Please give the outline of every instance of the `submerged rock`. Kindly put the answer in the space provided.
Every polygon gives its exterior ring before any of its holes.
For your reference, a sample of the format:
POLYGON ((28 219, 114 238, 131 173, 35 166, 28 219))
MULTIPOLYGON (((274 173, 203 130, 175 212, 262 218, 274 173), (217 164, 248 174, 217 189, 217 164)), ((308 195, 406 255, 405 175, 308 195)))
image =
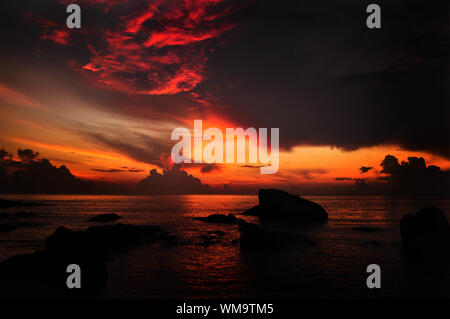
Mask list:
POLYGON ((109 213, 107 214, 103 214, 97 215, 91 218, 90 221, 93 222, 106 222, 115 221, 122 217, 121 216, 114 213, 109 213))
POLYGON ((78 296, 82 297, 96 295, 106 284, 108 276, 105 262, 113 252, 124 250, 140 245, 146 240, 164 240, 170 236, 158 226, 139 226, 119 224, 115 225, 98 226, 89 228, 85 231, 73 231, 61 226, 51 235, 46 239, 45 250, 36 252, 32 254, 13 257, 0 263, 0 296, 17 297, 67 297, 78 296), (67 289, 66 282, 68 276, 67 269, 69 264, 78 264, 81 269, 81 289, 67 289))
POLYGON ((407 256, 412 259, 425 261, 450 260, 450 227, 446 217, 442 211, 437 207, 429 207, 420 210, 415 214, 409 214, 404 216, 400 223, 400 231, 402 239, 402 246, 407 256))
POLYGON ((270 231, 262 229, 261 227, 255 224, 246 222, 242 220, 239 220, 239 229, 241 233, 240 241, 239 239, 241 249, 252 251, 262 251, 282 248, 293 243, 301 244, 307 246, 312 246, 316 244, 315 242, 305 236, 284 234, 284 233, 277 231, 270 231))
POLYGON ((213 214, 206 217, 194 217, 195 220, 199 220, 211 223, 219 223, 236 224, 237 222, 237 218, 232 214, 225 215, 223 214, 213 214))
POLYGON ((251 208, 243 213, 243 215, 247 215, 294 221, 303 221, 307 222, 312 221, 325 221, 329 218, 327 212, 318 204, 300 197, 296 195, 292 195, 284 191, 275 189, 260 189, 258 195, 259 205, 251 208))

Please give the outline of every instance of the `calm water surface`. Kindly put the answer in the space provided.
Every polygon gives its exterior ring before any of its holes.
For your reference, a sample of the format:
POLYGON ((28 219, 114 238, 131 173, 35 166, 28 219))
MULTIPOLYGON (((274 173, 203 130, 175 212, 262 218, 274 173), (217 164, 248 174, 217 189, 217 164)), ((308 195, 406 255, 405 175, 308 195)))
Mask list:
MULTIPOLYGON (((294 245, 285 250, 255 255, 244 255, 232 240, 240 237, 236 225, 207 224, 192 218, 217 213, 239 213, 257 204, 257 196, 202 195, 172 196, 42 196, 5 195, 1 198, 38 201, 52 206, 4 209, 0 212, 33 211, 37 217, 22 219, 31 224, 12 232, 0 234, 0 260, 19 254, 30 253, 42 248, 45 238, 61 225, 74 229, 85 229, 93 224, 87 221, 93 216, 102 213, 116 213, 122 216, 121 223, 158 225, 179 237, 179 245, 172 247, 161 245, 144 246, 116 255, 108 264, 110 276, 107 288, 102 293, 102 298, 289 298, 312 297, 326 298, 393 297, 450 297, 450 276, 448 267, 433 270, 414 267, 403 259, 398 224, 403 215, 430 205, 438 205, 449 216, 450 200, 445 198, 360 197, 306 196, 311 200, 318 202, 328 211, 330 219, 327 224, 307 227, 296 224, 265 222, 262 227, 292 234, 302 234, 316 241, 318 245, 306 248, 294 245), (366 287, 366 266, 373 263, 379 264, 382 269, 382 289, 370 290, 366 287), (204 248, 202 236, 216 230, 221 230, 226 233, 219 242, 204 248), (380 232, 366 233, 351 229, 359 226, 380 227, 380 232)), ((262 224, 256 217, 242 217, 248 221, 262 224)))

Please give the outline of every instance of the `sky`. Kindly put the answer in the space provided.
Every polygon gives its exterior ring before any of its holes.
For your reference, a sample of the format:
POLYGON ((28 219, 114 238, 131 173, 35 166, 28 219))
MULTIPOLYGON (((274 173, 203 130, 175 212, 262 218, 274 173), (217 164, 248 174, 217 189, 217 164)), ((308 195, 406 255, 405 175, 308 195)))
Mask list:
POLYGON ((168 186, 183 183, 202 193, 205 186, 225 190, 231 186, 237 190, 273 187, 310 191, 332 187, 357 187, 364 183, 382 183, 395 174, 381 165, 389 154, 406 163, 402 168, 409 172, 408 157, 425 158, 425 168, 437 166, 446 177, 450 168, 448 3, 441 1, 377 1, 382 9, 382 29, 367 29, 365 8, 371 2, 357 1, 173 0, 127 1, 105 0, 80 0, 82 29, 67 29, 66 24, 66 6, 73 1, 60 0, 22 1, 3 0, 0 5, 2 16, 0 28, 3 43, 0 52, 0 147, 13 154, 14 161, 20 161, 17 149, 31 149, 57 167, 64 165, 80 180, 133 186, 138 184, 157 190, 162 179, 168 186), (229 164, 173 166, 169 158, 172 146, 171 133, 177 127, 193 128, 194 119, 203 119, 203 127, 280 128, 280 161, 278 174, 261 175, 258 165, 229 164))

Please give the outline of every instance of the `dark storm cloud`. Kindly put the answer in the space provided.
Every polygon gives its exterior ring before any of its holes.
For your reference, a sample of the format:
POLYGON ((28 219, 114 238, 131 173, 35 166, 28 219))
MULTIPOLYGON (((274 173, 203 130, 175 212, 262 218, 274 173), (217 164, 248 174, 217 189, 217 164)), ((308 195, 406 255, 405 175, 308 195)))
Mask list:
POLYGON ((374 167, 370 167, 362 166, 359 168, 361 174, 362 173, 366 173, 372 169, 374 167))
MULTIPOLYGON (((381 0, 377 2, 382 7, 382 30, 368 30, 365 25, 367 2, 354 0, 338 1, 278 1, 259 0, 242 12, 241 1, 225 1, 223 5, 193 17, 191 30, 176 24, 176 33, 168 32, 170 23, 180 21, 165 7, 158 19, 149 19, 141 26, 138 13, 149 13, 145 7, 133 13, 130 1, 82 1, 83 28, 70 34, 58 27, 65 24, 65 2, 43 1, 1 1, 0 9, 4 17, 0 22, 0 34, 5 44, 0 53, 2 71, 0 80, 22 89, 29 89, 32 77, 40 85, 48 74, 58 71, 56 79, 87 99, 105 102, 109 111, 145 118, 171 119, 175 114, 181 117, 188 115, 188 108, 204 110, 196 104, 208 104, 209 109, 231 117, 242 126, 280 127, 280 145, 286 149, 296 145, 330 145, 349 151, 365 146, 395 144, 411 150, 426 150, 449 158, 448 57, 449 44, 448 27, 448 5, 447 1, 403 0, 381 0), (136 55, 122 54, 137 42, 152 44, 151 53, 138 50, 136 55), (109 81, 117 78, 119 82, 113 83, 117 91, 97 89, 98 79, 109 81), (226 15, 210 24, 194 17, 215 17, 214 12, 226 15), (146 89, 148 94, 168 93, 166 95, 129 95, 123 93, 146 89), (118 33, 120 27, 131 27, 130 40, 118 33), (77 83, 77 77, 82 73, 89 85, 77 83), (225 32, 223 28, 227 23, 234 26, 225 32), (137 84, 139 89, 127 87, 131 83, 137 84), (142 62, 145 75, 138 72, 142 62), (159 74, 149 74, 155 66, 159 74), (98 31, 110 30, 109 35, 98 31)), ((159 147, 150 152, 127 137, 111 139, 100 134, 98 140, 141 161, 157 164, 159 147)))
POLYGON ((212 55, 210 66, 211 78, 199 86, 218 97, 229 107, 234 119, 252 126, 269 127, 280 127, 280 141, 285 148, 298 144, 317 145, 331 145, 349 151, 365 146, 384 144, 395 144, 411 150, 427 150, 449 158, 448 52, 449 48, 448 23, 448 4, 444 1, 414 1, 399 0, 376 2, 382 7, 382 30, 369 30, 365 25, 365 9, 369 2, 351 1, 280 1, 275 7, 271 1, 258 1, 259 6, 248 23, 226 35, 229 44, 212 55))

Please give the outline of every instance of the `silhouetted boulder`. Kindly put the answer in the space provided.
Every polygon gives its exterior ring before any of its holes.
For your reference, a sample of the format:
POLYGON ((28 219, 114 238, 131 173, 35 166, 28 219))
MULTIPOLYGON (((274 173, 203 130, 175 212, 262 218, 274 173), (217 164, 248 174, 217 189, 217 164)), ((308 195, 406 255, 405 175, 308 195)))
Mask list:
POLYGON ((251 216, 260 216, 262 213, 261 209, 259 205, 257 205, 243 212, 242 215, 251 216))
POLYGON ((46 250, 38 251, 33 254, 13 257, 0 263, 0 296, 17 297, 82 297, 96 295, 106 285, 108 276, 105 262, 113 252, 125 250, 142 244, 146 240, 152 241, 161 240, 172 240, 168 234, 159 227, 150 225, 140 226, 119 224, 91 227, 84 231, 73 231, 61 226, 51 235, 47 239, 45 244, 46 250), (81 269, 81 289, 67 289, 66 282, 68 275, 67 266, 71 264, 78 264, 81 269))
POLYGON ((450 228, 447 219, 442 211, 437 207, 429 207, 420 210, 415 215, 411 214, 405 215, 400 222, 400 231, 402 239, 402 246, 406 254, 409 258, 429 262, 440 260, 450 260, 450 228))
POLYGON ((121 216, 118 215, 114 213, 109 213, 111 214, 103 214, 97 215, 91 218, 90 221, 93 222, 109 222, 118 220, 121 216))
POLYGON ((328 214, 323 208, 323 207, 316 203, 302 198, 296 195, 292 195, 284 191, 275 189, 260 189, 258 195, 259 201, 259 205, 251 208, 243 213, 243 215, 249 215, 283 220, 312 222, 313 221, 326 221, 328 218, 328 214))
POLYGON ((237 218, 232 214, 225 215, 223 214, 213 214, 206 217, 194 217, 194 219, 203 221, 211 223, 219 223, 236 224, 237 222, 237 218))
POLYGON ((122 250, 141 245, 145 239, 168 234, 158 226, 146 225, 138 225, 138 226, 119 223, 115 225, 96 226, 88 228, 86 231, 73 231, 61 226, 51 235, 47 239, 45 245, 47 250, 59 253, 66 251, 78 251, 84 254, 93 252, 92 253, 97 255, 102 253, 107 254, 111 252, 122 250))
POLYGON ((284 234, 284 233, 277 231, 270 231, 262 229, 261 227, 255 224, 246 222, 240 219, 239 222, 239 229, 241 233, 240 244, 241 249, 247 251, 258 251, 277 250, 294 243, 300 244, 306 246, 312 246, 316 244, 315 242, 305 236, 284 234))

